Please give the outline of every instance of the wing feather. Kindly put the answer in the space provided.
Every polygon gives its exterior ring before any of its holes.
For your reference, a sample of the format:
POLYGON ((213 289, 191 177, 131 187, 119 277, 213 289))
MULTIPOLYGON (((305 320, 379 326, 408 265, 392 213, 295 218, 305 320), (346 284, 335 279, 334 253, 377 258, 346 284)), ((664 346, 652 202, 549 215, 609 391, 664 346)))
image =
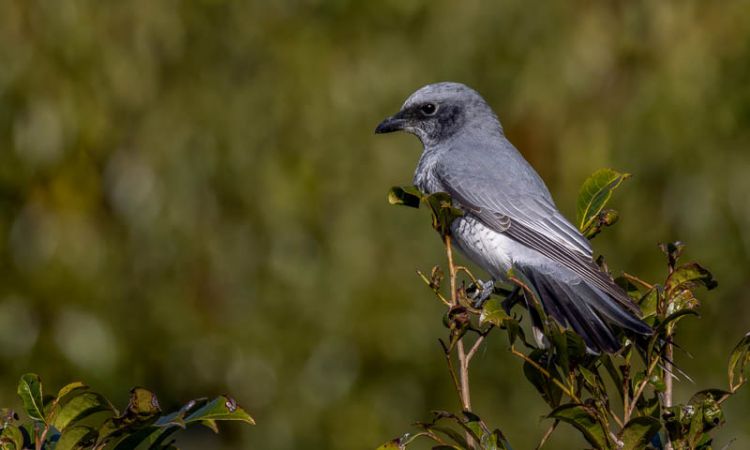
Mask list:
POLYGON ((596 287, 635 314, 640 314, 639 310, 629 297, 593 261, 591 248, 588 242, 573 225, 560 214, 550 199, 530 193, 521 197, 520 193, 514 193, 514 189, 495 176, 488 177, 486 173, 484 178, 468 171, 461 173, 458 169, 448 167, 444 164, 436 164, 435 174, 441 186, 463 208, 492 229, 507 236, 571 270, 587 282, 596 287))

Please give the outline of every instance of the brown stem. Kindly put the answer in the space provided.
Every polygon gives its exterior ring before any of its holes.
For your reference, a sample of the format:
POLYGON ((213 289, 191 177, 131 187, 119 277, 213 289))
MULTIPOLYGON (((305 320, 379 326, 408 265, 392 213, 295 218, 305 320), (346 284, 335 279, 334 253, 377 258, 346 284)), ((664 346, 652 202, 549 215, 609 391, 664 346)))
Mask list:
POLYGON ((622 276, 628 280, 635 283, 639 284, 644 287, 648 289, 651 289, 655 286, 633 275, 623 272, 622 276))
MULTIPOLYGON (((672 406, 673 388, 672 366, 671 362, 673 359, 673 347, 669 339, 671 334, 668 325, 667 339, 668 341, 665 346, 665 355, 664 368, 665 376, 664 380, 665 384, 665 388, 663 396, 663 405, 667 408, 672 406)), ((665 444, 665 450, 672 450, 672 444, 667 433, 667 441, 665 444)))
MULTIPOLYGON (((460 386, 458 389, 463 410, 467 411, 471 411, 471 404, 469 378, 469 363, 462 336, 456 344, 459 364, 459 376, 460 386)), ((450 299, 451 303, 454 307, 459 305, 456 287, 456 267, 454 262, 450 235, 446 235, 444 239, 449 268, 450 286, 451 292, 450 299)), ((473 438, 467 432, 466 439, 469 449, 475 448, 475 443, 473 438)), ((448 354, 446 359, 450 360, 450 354, 448 354)), ((453 363, 449 363, 451 368, 453 363)))
POLYGON ((417 270, 417 273, 427 285, 431 287, 431 288, 435 294, 442 302, 448 306, 451 306, 451 303, 447 300, 445 298, 439 291, 439 288, 435 288, 432 283, 427 277, 426 275, 419 270, 417 270))
POLYGON ((650 364, 647 371, 646 375, 636 389, 632 398, 629 408, 625 409, 624 412, 623 422, 627 423, 632 415, 636 406, 638 400, 642 394, 651 377, 653 372, 657 365, 659 360, 658 358, 654 358, 654 359, 650 364))
POLYGON ((469 364, 476 353, 487 334, 492 330, 493 326, 492 325, 485 331, 480 333, 479 337, 476 340, 469 351, 467 355, 467 364, 469 364))
POLYGON ((41 450, 43 449, 46 438, 46 436, 49 430, 49 425, 45 425, 44 429, 43 430, 40 435, 36 436, 35 441, 35 446, 36 450, 41 450))
POLYGON ((450 297, 452 305, 458 306, 458 302, 456 292, 456 269, 454 264, 452 250, 451 239, 450 235, 445 235, 445 244, 449 267, 449 272, 451 293, 450 297))
POLYGON ((535 450, 540 450, 552 434, 556 428, 559 423, 559 420, 555 419, 554 421, 546 431, 542 438, 540 442, 535 448, 535 450))
POLYGON ((451 378, 453 382, 455 388, 460 400, 461 404, 463 408, 463 395, 461 385, 459 382, 452 360, 451 355, 452 350, 441 340, 438 340, 443 348, 444 354, 451 378))
POLYGON ((460 368, 460 377, 462 396, 462 405, 464 410, 471 411, 471 404, 469 380, 468 363, 469 361, 466 354, 463 339, 462 339, 457 342, 459 364, 460 368))

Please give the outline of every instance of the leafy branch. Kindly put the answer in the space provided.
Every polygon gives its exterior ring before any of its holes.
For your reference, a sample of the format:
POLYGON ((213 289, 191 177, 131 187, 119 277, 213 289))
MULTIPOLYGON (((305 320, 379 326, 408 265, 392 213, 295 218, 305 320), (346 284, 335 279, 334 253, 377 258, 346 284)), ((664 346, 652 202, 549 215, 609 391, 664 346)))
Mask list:
POLYGON ((140 387, 131 388, 129 404, 120 412, 102 395, 93 391, 81 382, 73 382, 60 389, 56 396, 44 394, 41 380, 38 375, 30 373, 22 376, 18 385, 18 393, 30 422, 20 423, 18 414, 8 409, 0 409, 0 450, 32 449, 37 450, 76 450, 80 449, 107 450, 123 450, 141 448, 152 450, 169 450, 176 449, 172 435, 179 430, 195 424, 201 424, 218 433, 217 421, 238 421, 254 425, 254 419, 230 397, 220 396, 213 399, 203 398, 192 400, 178 410, 164 415, 155 393, 140 387))
MULTIPOLYGON (((439 339, 461 408, 460 415, 436 410, 431 421, 415 423, 420 432, 402 436, 383 445, 379 449, 403 449, 420 437, 431 440, 440 448, 493 450, 512 448, 499 429, 491 430, 472 409, 469 378, 470 363, 477 350, 494 329, 506 333, 510 353, 523 361, 523 373, 551 409, 546 417, 552 421, 536 448, 542 448, 562 422, 574 427, 593 448, 600 449, 640 449, 707 450, 711 446, 712 434, 724 421, 721 405, 747 383, 747 374, 750 363, 750 333, 744 336, 729 355, 728 390, 714 389, 697 392, 685 403, 674 404, 672 380, 687 376, 674 363, 674 346, 680 320, 690 316, 698 317, 701 303, 696 296, 697 290, 714 288, 718 285, 708 270, 694 262, 679 264, 684 245, 678 242, 659 245, 668 260, 664 283, 647 282, 635 275, 624 273, 614 279, 640 307, 643 320, 655 330, 650 337, 620 336, 622 348, 617 354, 591 354, 579 336, 547 317, 533 285, 512 268, 507 275, 509 285, 495 287, 492 297, 479 309, 474 308, 471 296, 484 287, 466 268, 455 264, 450 233, 452 221, 463 214, 445 193, 426 195, 413 187, 395 187, 388 194, 389 203, 419 208, 423 204, 430 210, 433 228, 439 233, 445 246, 448 269, 448 295, 444 294, 444 274, 437 265, 428 276, 418 270, 420 278, 447 308, 444 322, 449 331, 448 340, 439 339), (523 311, 516 315, 513 308, 520 302, 540 320, 543 336, 537 336, 536 344, 528 342, 521 322, 523 311)), ((589 240, 617 221, 618 212, 606 208, 612 194, 630 175, 604 168, 593 174, 583 185, 577 201, 577 225, 589 240)), ((597 260, 604 271, 608 270, 602 257, 597 260)))

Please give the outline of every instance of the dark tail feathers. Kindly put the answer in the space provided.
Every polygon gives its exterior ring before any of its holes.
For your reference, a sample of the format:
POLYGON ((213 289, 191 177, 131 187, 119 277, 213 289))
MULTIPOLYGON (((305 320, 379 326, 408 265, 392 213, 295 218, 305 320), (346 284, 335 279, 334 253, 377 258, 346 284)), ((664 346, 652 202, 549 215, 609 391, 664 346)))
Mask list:
POLYGON ((620 349, 621 345, 615 334, 615 329, 622 329, 640 335, 650 335, 653 331, 649 326, 618 302, 597 288, 589 285, 584 280, 577 284, 570 284, 556 280, 552 275, 547 275, 535 270, 526 270, 522 269, 523 273, 535 287, 541 299, 545 312, 563 326, 569 326, 581 336, 589 349, 598 352, 604 351, 612 353, 620 349))

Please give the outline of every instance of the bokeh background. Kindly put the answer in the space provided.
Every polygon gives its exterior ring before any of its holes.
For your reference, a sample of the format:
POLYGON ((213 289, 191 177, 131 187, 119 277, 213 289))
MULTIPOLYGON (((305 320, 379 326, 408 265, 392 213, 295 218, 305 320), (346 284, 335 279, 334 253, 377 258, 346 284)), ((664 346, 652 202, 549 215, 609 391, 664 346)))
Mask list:
MULTIPOLYGON (((622 220, 594 241, 615 271, 624 269, 656 282, 666 271, 656 243, 679 239, 687 243, 686 258, 698 260, 713 271, 721 287, 704 295, 703 320, 685 321, 678 341, 695 356, 677 355, 678 363, 697 380, 677 384, 678 401, 700 388, 726 385, 725 364, 731 347, 750 327, 750 2, 742 0, 702 1, 416 1, 385 0, 190 1, 0 0, 0 404, 16 406, 15 383, 22 372, 36 371, 52 389, 78 378, 123 403, 130 385, 152 387, 167 408, 197 396, 229 392, 257 418, 257 427, 226 426, 219 437, 201 433, 179 439, 185 449, 367 449, 409 430, 411 421, 429 418, 428 410, 457 408, 436 338, 445 334, 441 321, 443 309, 413 272, 443 262, 442 248, 425 212, 391 207, 384 200, 389 186, 409 184, 421 145, 410 135, 375 136, 372 129, 416 88, 434 81, 458 80, 477 88, 495 108, 509 136, 547 181, 562 211, 572 218, 578 188, 588 174, 604 166, 635 174, 615 196, 622 220)), ((475 410, 506 433, 516 449, 532 448, 547 425, 540 417, 547 410, 498 336, 490 340, 472 365, 475 410)), ((728 403, 728 422, 716 444, 750 445, 750 394, 747 389, 728 403)), ((584 446, 577 434, 560 429, 549 443, 550 450, 584 446)))

